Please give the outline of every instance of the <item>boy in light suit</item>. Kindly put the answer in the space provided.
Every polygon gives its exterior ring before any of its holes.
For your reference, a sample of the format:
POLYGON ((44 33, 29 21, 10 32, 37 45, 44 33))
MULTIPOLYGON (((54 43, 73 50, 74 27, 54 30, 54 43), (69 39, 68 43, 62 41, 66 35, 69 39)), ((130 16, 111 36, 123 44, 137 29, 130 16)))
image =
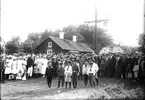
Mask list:
POLYGON ((65 71, 65 88, 67 88, 67 83, 69 83, 69 88, 71 88, 71 83, 72 69, 71 62, 69 61, 66 62, 65 71))

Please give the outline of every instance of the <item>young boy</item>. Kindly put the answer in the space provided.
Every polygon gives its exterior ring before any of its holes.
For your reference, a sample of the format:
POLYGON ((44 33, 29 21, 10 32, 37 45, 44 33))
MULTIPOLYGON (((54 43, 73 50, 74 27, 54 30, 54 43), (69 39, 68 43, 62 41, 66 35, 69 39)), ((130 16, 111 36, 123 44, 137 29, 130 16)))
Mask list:
POLYGON ((69 61, 67 61, 67 63, 65 67, 65 83, 66 87, 64 88, 67 88, 67 83, 69 83, 69 88, 71 88, 71 82, 72 70, 71 62, 69 61))
POLYGON ((61 62, 60 63, 59 65, 60 65, 57 71, 58 77, 58 88, 60 87, 60 83, 62 80, 62 89, 64 85, 64 74, 65 70, 62 65, 64 64, 61 62))
POLYGON ((47 78, 47 83, 49 88, 51 88, 52 78, 54 75, 53 71, 54 72, 52 65, 52 63, 53 62, 49 61, 46 69, 46 74, 45 75, 47 78))
POLYGON ((79 70, 77 63, 77 62, 78 61, 74 60, 72 68, 72 78, 73 88, 76 89, 77 85, 78 76, 79 70))

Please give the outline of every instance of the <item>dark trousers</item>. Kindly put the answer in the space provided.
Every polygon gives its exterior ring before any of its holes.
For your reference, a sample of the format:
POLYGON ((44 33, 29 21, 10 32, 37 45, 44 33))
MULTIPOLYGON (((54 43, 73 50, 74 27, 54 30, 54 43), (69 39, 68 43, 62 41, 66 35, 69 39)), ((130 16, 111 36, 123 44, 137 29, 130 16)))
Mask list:
POLYGON ((60 87, 60 83, 62 80, 62 88, 64 85, 64 76, 59 76, 58 79, 58 88, 60 87))
POLYGON ((67 90, 67 83, 69 83, 69 87, 71 90, 71 82, 65 82, 65 87, 67 90))
POLYGON ((72 75, 72 79, 73 87, 76 88, 77 86, 78 74, 77 72, 73 72, 72 75))
POLYGON ((47 76, 47 83, 49 88, 51 88, 52 78, 52 76, 47 76))
POLYGON ((89 74, 89 80, 91 88, 93 83, 94 88, 95 86, 95 76, 94 78, 93 74, 89 74))
POLYGON ((3 83, 4 83, 4 70, 1 70, 0 68, 0 82, 3 83))
POLYGON ((99 85, 99 81, 97 77, 96 80, 97 85, 99 85))
POLYGON ((88 75, 86 74, 84 74, 84 83, 86 87, 88 83, 88 75))
POLYGON ((83 79, 83 75, 80 73, 78 77, 80 81, 81 80, 83 79))

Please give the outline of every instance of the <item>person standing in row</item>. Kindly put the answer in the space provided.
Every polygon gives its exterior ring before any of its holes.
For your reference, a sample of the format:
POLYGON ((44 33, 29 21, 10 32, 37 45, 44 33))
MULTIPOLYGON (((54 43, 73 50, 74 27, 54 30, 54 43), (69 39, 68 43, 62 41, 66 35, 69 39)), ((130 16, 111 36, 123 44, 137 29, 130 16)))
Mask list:
POLYGON ((52 62, 50 61, 48 61, 48 66, 47 64, 46 72, 45 76, 47 77, 47 83, 49 88, 51 88, 52 78, 54 76, 54 72, 53 74, 54 70, 52 64, 52 62))
POLYGON ((86 59, 85 63, 82 68, 83 78, 84 76, 84 83, 86 87, 88 83, 88 70, 90 66, 89 65, 88 61, 86 59))
POLYGON ((92 67, 94 68, 95 74, 95 78, 97 85, 99 85, 98 74, 99 66, 98 68, 97 62, 96 64, 94 60, 92 60, 92 67))
POLYGON ((60 64, 58 65, 60 65, 57 71, 58 77, 58 88, 60 88, 60 83, 62 80, 62 89, 64 85, 64 73, 65 69, 63 67, 63 63, 61 61, 60 64))
POLYGON ((66 62, 65 71, 65 88, 67 88, 67 83, 69 83, 69 88, 71 88, 71 83, 72 69, 71 62, 69 61, 66 62))
POLYGON ((34 62, 32 58, 32 56, 29 56, 27 60, 27 67, 28 73, 28 77, 32 77, 33 72, 33 68, 34 62))
POLYGON ((77 62, 78 61, 74 60, 72 68, 72 78, 73 88, 76 89, 77 85, 78 76, 79 72, 79 68, 78 67, 77 62))
POLYGON ((93 83, 94 88, 95 86, 95 79, 96 69, 93 65, 93 61, 91 59, 90 64, 90 66, 88 70, 89 76, 89 80, 91 88, 93 83))
POLYGON ((43 76, 44 78, 45 76, 45 74, 47 66, 48 60, 47 61, 46 57, 42 57, 42 66, 41 73, 43 76))

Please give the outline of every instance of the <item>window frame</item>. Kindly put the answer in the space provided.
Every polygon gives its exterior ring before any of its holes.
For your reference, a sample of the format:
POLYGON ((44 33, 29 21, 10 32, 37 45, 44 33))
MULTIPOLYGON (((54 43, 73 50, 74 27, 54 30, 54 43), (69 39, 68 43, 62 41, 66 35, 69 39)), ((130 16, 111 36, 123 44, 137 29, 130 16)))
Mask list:
POLYGON ((47 51, 47 55, 52 54, 52 52, 53 54, 52 49, 48 49, 47 51))
POLYGON ((52 42, 48 42, 48 47, 51 48, 52 48, 52 42))

